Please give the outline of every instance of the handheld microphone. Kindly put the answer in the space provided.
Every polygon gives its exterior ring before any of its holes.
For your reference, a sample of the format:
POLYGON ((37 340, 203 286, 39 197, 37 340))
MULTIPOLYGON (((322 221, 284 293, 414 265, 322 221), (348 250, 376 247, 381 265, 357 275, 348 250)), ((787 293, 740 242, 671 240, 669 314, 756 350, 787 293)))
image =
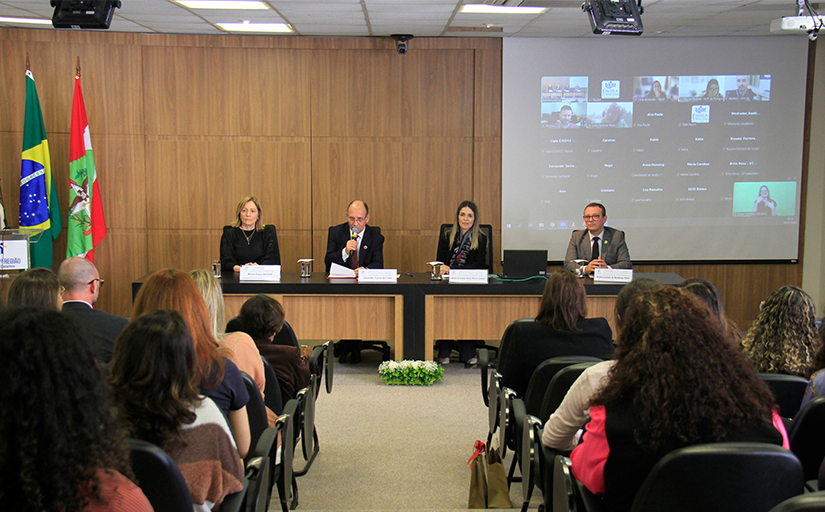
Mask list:
MULTIPOLYGON (((351 227, 351 240, 356 240, 357 242, 358 234, 357 228, 353 227, 352 229, 351 227)), ((355 254, 355 251, 350 251, 349 256, 351 258, 353 258, 355 254)))

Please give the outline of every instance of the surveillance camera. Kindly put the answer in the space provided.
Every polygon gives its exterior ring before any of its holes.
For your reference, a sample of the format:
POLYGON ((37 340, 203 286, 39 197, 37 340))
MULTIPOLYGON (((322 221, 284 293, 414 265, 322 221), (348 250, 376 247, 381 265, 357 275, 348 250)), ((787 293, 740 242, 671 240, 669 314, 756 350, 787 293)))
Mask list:
POLYGON ((408 41, 414 37, 413 35, 394 35, 390 36, 396 41, 396 50, 398 54, 403 54, 407 53, 408 49, 408 41))

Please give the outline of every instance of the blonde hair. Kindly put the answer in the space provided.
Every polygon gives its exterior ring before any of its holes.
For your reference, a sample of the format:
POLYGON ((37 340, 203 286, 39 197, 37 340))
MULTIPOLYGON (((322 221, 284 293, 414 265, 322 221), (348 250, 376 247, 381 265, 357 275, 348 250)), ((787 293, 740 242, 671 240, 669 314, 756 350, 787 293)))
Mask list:
POLYGON ((238 204, 236 210, 235 218, 232 227, 240 227, 241 223, 240 219, 240 215, 243 208, 248 202, 253 202, 258 210, 258 217, 255 224, 255 230, 260 232, 263 228, 262 215, 262 211, 259 202, 256 197, 251 195, 243 198, 238 204))
POLYGON ((204 300, 210 317, 210 322, 213 336, 217 339, 221 339, 224 332, 225 310, 225 305, 222 290, 217 281, 210 272, 202 269, 198 269, 189 272, 204 300))

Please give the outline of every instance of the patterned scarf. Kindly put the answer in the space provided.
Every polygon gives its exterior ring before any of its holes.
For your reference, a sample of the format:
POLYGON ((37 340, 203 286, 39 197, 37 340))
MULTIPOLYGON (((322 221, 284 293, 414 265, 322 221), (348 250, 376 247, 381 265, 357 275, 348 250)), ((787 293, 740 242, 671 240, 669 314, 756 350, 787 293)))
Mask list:
POLYGON ((472 244, 472 229, 470 229, 462 236, 459 230, 456 234, 453 244, 453 251, 449 265, 451 267, 460 267, 464 266, 467 260, 469 251, 472 244))

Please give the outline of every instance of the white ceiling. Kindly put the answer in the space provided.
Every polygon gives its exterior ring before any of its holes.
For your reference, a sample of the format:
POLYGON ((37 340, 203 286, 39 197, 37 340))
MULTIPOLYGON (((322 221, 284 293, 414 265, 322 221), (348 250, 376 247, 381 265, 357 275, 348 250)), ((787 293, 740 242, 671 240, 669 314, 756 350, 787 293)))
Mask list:
MULTIPOLYGON (((216 23, 248 20, 252 22, 284 22, 293 26, 297 35, 312 36, 387 36, 393 34, 411 34, 417 37, 457 36, 512 37, 599 37, 592 34, 587 17, 581 10, 581 0, 523 0, 522 5, 550 7, 543 15, 492 15, 459 13, 459 7, 465 3, 493 3, 497 0, 270 0, 266 2, 272 9, 261 11, 189 10, 169 0, 122 0, 122 8, 117 9, 109 31, 126 32, 194 34, 226 34, 216 23)), ((797 14, 796 1, 788 0, 643 0, 644 37, 671 36, 770 35, 770 23, 773 19, 797 14)), ((0 0, 0 16, 52 19, 53 10, 48 0, 0 0)), ((30 28, 54 29, 49 26, 25 25, 30 28)), ((0 26, 25 26, 0 22, 0 26)))

